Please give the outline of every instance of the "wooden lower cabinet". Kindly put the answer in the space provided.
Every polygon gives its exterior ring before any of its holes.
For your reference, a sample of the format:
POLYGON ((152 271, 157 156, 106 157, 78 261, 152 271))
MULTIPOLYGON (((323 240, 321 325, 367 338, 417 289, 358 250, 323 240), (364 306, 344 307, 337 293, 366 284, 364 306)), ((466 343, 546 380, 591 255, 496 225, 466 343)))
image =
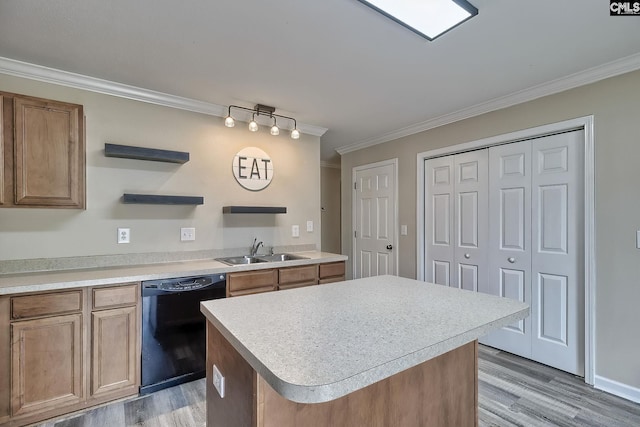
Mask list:
POLYGON ((13 416, 39 412, 61 406, 80 403, 84 399, 82 372, 82 314, 69 315, 15 322, 11 326, 11 356, 12 374, 11 411, 13 416))
POLYGON ((34 423, 116 399, 138 394, 140 382, 140 283, 128 283, 122 285, 77 289, 0 297, 0 427, 16 427, 34 423))
POLYGON ((97 397, 127 388, 132 388, 132 392, 137 393, 138 377, 137 324, 137 313, 136 306, 92 312, 91 316, 92 329, 91 340, 91 397, 97 397))

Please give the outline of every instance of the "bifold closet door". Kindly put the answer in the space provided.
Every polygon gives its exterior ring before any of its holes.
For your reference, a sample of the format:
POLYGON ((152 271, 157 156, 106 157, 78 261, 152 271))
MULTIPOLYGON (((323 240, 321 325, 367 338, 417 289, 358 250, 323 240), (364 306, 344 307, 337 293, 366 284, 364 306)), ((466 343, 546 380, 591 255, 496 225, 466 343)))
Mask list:
MULTIPOLYGON (((486 289, 479 289, 483 292, 531 304, 531 210, 531 141, 524 141, 489 148, 489 243, 488 280, 486 289)), ((531 358, 532 328, 532 315, 527 318, 492 333, 481 339, 480 342, 527 358, 531 358)))
POLYGON ((518 300, 530 304, 531 314, 528 318, 486 336, 480 342, 563 370, 580 376, 584 376, 584 187, 584 135, 582 131, 573 131, 516 143, 489 148, 489 270, 488 293, 518 300))
POLYGON ((531 358, 538 361, 577 375, 584 376, 584 163, 584 131, 575 131, 549 136, 532 141, 533 166, 532 181, 532 203, 534 207, 532 214, 532 271, 531 282, 532 288, 531 311, 533 339, 531 358))
POLYGON ((447 286, 452 283, 457 284, 454 266, 454 212, 453 155, 425 160, 425 256, 425 281, 447 286))
POLYGON ((484 149, 465 153, 425 160, 425 187, 426 191, 425 204, 425 252, 427 257, 425 261, 426 280, 433 283, 475 291, 482 287, 486 287, 487 269, 486 247, 487 243, 487 171, 488 151, 484 149))

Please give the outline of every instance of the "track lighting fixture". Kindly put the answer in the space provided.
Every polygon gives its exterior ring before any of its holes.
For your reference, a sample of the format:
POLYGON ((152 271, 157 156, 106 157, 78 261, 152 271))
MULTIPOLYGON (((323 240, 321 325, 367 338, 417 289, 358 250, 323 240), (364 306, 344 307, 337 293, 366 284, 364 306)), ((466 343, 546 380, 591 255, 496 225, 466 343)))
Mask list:
POLYGON ((235 127, 235 120, 232 115, 232 108, 242 110, 251 113, 251 120, 248 126, 250 131, 255 132, 259 130, 259 126, 256 120, 257 117, 261 116, 267 116, 272 119, 270 130, 270 134, 276 136, 280 134, 280 128, 277 123, 277 119, 285 119, 293 122, 293 127, 290 134, 291 138, 296 140, 300 138, 300 132, 297 128, 297 123, 295 119, 290 117, 275 114, 275 107, 268 106, 260 104, 258 104, 252 109, 234 105, 230 105, 228 108, 228 112, 224 122, 226 127, 235 127))

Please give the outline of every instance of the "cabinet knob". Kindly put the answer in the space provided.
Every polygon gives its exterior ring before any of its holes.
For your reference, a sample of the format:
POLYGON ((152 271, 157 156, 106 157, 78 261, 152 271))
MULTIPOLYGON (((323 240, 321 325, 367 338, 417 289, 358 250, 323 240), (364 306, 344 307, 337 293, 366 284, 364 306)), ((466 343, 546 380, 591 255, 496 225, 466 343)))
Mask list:
POLYGON ((386 246, 387 251, 388 250, 392 250, 393 248, 394 247, 390 244, 386 246))
POLYGON ((514 257, 510 257, 506 260, 510 263, 515 263, 516 259, 514 257))
POLYGON ((465 253, 464 256, 464 258, 468 259, 472 256, 468 253, 465 253))

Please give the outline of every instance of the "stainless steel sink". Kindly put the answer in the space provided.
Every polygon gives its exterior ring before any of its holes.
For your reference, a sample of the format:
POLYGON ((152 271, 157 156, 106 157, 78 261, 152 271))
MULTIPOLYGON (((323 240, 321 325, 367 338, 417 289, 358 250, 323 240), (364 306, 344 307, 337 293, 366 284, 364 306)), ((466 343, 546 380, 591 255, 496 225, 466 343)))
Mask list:
POLYGON ((237 257, 218 258, 217 260, 221 262, 225 263, 229 265, 241 265, 258 263, 267 262, 267 261, 261 258, 249 256, 235 256, 237 257))
POLYGON ((242 265, 258 263, 284 261, 304 259, 309 259, 306 257, 285 253, 279 253, 271 255, 266 255, 248 256, 250 255, 221 258, 217 258, 217 262, 218 261, 225 263, 229 265, 242 265))
POLYGON ((294 260, 305 259, 309 259, 306 257, 285 253, 278 253, 280 254, 266 255, 262 256, 258 256, 258 258, 264 260, 268 262, 283 261, 294 260))

